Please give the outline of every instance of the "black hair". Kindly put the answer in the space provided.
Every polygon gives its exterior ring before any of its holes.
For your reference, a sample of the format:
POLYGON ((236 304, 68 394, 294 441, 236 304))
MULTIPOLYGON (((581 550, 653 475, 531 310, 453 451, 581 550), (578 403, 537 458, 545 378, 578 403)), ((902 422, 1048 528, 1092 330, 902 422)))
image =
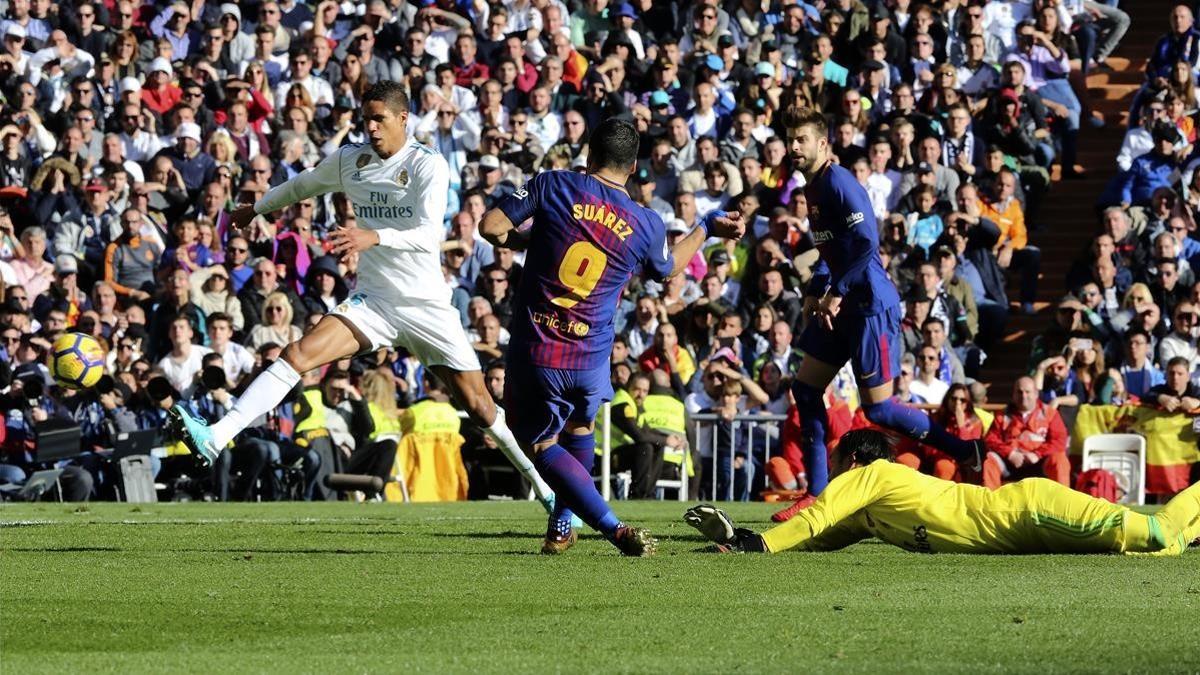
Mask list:
POLYGON ((628 170, 633 167, 638 157, 640 137, 632 122, 616 118, 608 118, 601 123, 592 134, 589 144, 588 158, 591 165, 600 169, 608 168, 622 170, 628 170))
POLYGON ((887 435, 877 430, 869 429, 858 429, 846 433, 841 438, 837 447, 837 452, 849 457, 855 464, 865 466, 879 459, 894 461, 894 450, 891 442, 887 435))
POLYGON ((394 113, 409 110, 409 97, 405 86, 395 81, 389 80, 380 80, 368 88, 362 98, 363 106, 372 101, 377 101, 381 102, 394 113))

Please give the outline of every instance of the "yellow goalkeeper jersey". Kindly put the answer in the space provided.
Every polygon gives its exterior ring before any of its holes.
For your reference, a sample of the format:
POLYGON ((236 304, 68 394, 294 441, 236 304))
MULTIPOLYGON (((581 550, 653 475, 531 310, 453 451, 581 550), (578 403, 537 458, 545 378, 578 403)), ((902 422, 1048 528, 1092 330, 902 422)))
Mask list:
MULTIPOLYGON (((1125 551, 1125 516, 1134 514, 1122 506, 1084 495, 1048 479, 1028 479, 991 491, 979 486, 951 482, 926 475, 900 464, 878 460, 867 466, 849 470, 831 481, 818 499, 788 522, 762 534, 768 548, 772 553, 792 548, 814 551, 836 550, 871 536, 913 552, 1009 553, 1125 551)), ((1134 549, 1161 549, 1161 544, 1130 542, 1134 549)))

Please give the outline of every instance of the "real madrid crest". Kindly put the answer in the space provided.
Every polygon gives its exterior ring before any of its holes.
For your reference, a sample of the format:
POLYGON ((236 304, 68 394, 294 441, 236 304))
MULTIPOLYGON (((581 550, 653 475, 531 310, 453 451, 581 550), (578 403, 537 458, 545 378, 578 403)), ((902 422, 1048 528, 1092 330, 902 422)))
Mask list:
POLYGON ((401 169, 398 173, 395 178, 396 183, 402 188, 406 188, 409 182, 409 174, 407 169, 401 169))
POLYGON ((356 162, 356 168, 361 170, 363 168, 370 162, 370 157, 368 153, 362 153, 358 158, 356 162))

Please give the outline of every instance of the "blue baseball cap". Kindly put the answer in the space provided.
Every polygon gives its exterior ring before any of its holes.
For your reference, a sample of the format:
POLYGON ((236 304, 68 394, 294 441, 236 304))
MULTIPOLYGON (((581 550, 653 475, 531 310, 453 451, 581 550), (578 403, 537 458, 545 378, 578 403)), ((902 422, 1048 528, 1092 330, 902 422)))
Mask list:
POLYGON ((724 67, 724 62, 722 58, 714 54, 710 54, 705 57, 703 65, 715 71, 721 71, 724 67))
POLYGON ((755 67, 755 76, 768 76, 775 77, 775 69, 769 62, 759 62, 755 67))
POLYGON ((666 92, 662 90, 656 90, 651 95, 649 99, 650 106, 653 107, 665 106, 670 104, 670 98, 666 92))
POLYGON ((637 13, 632 4, 625 2, 621 2, 614 7, 611 11, 610 16, 614 17, 624 17, 637 18, 637 13))

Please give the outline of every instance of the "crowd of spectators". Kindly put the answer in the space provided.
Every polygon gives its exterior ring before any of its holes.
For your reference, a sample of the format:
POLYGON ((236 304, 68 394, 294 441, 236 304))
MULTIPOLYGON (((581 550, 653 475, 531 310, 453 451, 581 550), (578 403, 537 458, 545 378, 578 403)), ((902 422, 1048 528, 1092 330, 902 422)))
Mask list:
MULTIPOLYGON (((1130 22, 1116 3, 1073 0, 814 1, 390 0, 251 3, 9 0, 0 25, 0 333, 4 383, 3 471, 14 482, 37 467, 35 425, 51 418, 72 419, 83 428, 88 490, 108 498, 116 479, 102 452, 120 431, 161 427, 168 406, 183 400, 214 420, 255 375, 354 287, 357 260, 327 256, 326 233, 356 223, 342 194, 314 198, 236 230, 229 211, 314 165, 342 144, 363 142, 359 97, 380 78, 405 82, 411 94, 410 135, 440 152, 452 169, 442 269, 497 397, 522 255, 490 246, 476 231, 482 214, 538 171, 583 168, 589 129, 608 116, 629 117, 643 135, 642 159, 627 188, 635 200, 661 215, 672 243, 713 208, 738 209, 750 224, 744 241, 708 245, 679 276, 663 284, 632 282, 619 308, 613 358, 618 466, 633 470, 632 494, 651 497, 657 477, 691 471, 707 487, 716 447, 720 494, 749 497, 763 480, 755 449, 769 443, 796 448, 788 384, 804 356, 796 348, 804 286, 816 257, 802 175, 791 170, 779 112, 794 105, 825 112, 835 156, 865 186, 881 230, 880 254, 904 298, 903 361, 896 394, 982 435, 956 406, 984 391, 975 383, 1011 312, 1033 313, 1040 278, 1039 213, 1055 178, 1082 177, 1076 143, 1081 126, 1099 122, 1089 109, 1084 74, 1106 64, 1130 22), (93 334, 109 348, 109 383, 100 389, 75 394, 52 387, 45 366, 53 337, 68 329, 93 334), (758 412, 778 416, 756 436, 736 420, 758 412), (708 414, 701 438, 684 422, 708 414)), ((1074 266, 1053 323, 1036 341, 1030 373, 1013 394, 1016 424, 988 424, 992 436, 1048 433, 1054 416, 1082 402, 1149 398, 1169 409, 1199 405, 1197 396, 1162 374, 1182 362, 1194 373, 1200 294, 1189 259, 1200 253, 1193 214, 1200 205, 1192 156, 1199 35, 1188 7, 1180 6, 1154 55, 1119 158, 1121 175, 1102 196, 1104 230, 1074 266)), ((402 348, 351 359, 305 377, 305 389, 245 433, 209 482, 218 498, 278 495, 286 468, 303 473, 299 496, 321 496, 320 472, 350 466, 387 474, 380 443, 403 410, 446 394, 402 348), (333 453, 315 451, 328 436, 333 453)), ((480 433, 463 429, 473 497, 497 492, 477 466, 504 462, 480 433)), ((857 397, 848 369, 830 386, 830 410, 855 408, 857 397)), ((1036 462, 1028 449, 997 447, 1004 475, 1036 462)), ((197 473, 186 460, 155 461, 159 477, 197 473)))

